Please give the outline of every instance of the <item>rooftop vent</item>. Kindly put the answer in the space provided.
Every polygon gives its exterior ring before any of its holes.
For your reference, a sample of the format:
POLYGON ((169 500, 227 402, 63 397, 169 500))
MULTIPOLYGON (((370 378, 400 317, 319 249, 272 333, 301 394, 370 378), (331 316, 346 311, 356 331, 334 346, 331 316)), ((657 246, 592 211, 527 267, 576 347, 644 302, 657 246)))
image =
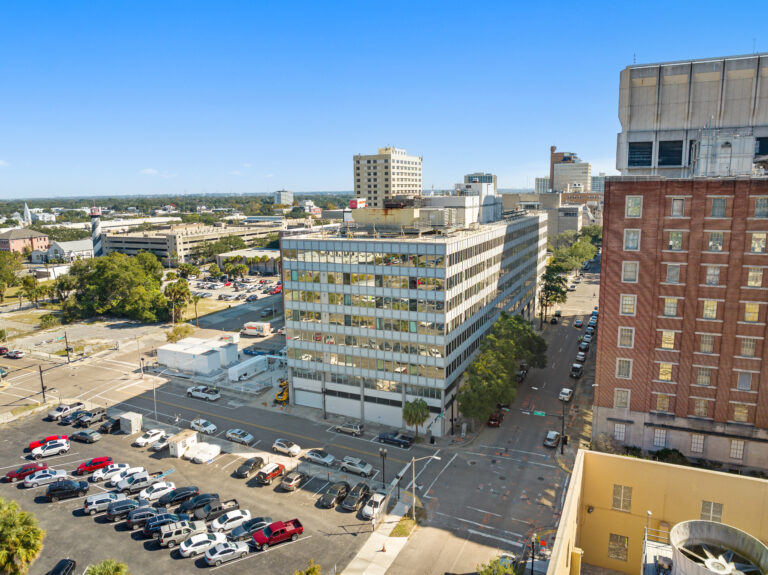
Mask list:
POLYGON ((697 520, 684 522, 675 525, 670 532, 670 540, 673 550, 673 575, 768 575, 768 548, 758 540, 745 532, 731 526, 716 522, 697 520))

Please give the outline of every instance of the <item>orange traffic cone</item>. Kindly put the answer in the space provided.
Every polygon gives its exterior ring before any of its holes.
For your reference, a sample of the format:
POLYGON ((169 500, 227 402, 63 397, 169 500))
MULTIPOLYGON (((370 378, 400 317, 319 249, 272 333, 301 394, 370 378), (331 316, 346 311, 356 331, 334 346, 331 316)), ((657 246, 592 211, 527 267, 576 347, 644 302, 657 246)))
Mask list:
POLYGON ((382 546, 381 552, 386 552, 386 548, 384 543, 382 546))

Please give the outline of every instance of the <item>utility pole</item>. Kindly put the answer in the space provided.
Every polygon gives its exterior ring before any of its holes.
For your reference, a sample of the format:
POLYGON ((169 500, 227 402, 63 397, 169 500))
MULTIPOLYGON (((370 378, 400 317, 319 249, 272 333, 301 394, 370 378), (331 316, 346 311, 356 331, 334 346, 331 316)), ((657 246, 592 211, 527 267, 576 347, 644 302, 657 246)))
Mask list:
POLYGON ((564 432, 565 410, 566 401, 562 401, 562 408, 561 431, 561 439, 560 443, 561 451, 561 456, 564 452, 565 437, 564 432))
POLYGON ((68 343, 68 339, 66 329, 65 332, 64 336, 65 340, 65 346, 67 357, 67 363, 70 363, 70 349, 68 343))
POLYGON ((41 364, 38 364, 40 378, 42 395, 42 399, 44 404, 46 403, 45 387, 43 377, 43 373, 42 369, 41 364))

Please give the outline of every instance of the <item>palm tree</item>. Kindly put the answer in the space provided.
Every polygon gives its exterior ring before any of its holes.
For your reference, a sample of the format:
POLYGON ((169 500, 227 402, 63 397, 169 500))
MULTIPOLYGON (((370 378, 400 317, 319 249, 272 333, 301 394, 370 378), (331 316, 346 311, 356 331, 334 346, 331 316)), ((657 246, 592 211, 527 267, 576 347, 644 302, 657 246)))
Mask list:
POLYGON ((22 511, 17 502, 0 498, 0 573, 11 575, 20 575, 27 572, 29 566, 37 557, 42 549, 42 542, 46 532, 39 528, 35 515, 26 511, 22 511))
POLYGON ((419 398, 413 401, 406 401, 403 407, 403 419, 407 425, 416 427, 416 438, 418 438, 418 428, 429 418, 429 409, 427 404, 423 399, 419 398))
POLYGON ((85 575, 130 575, 126 564, 117 561, 113 559, 108 559, 94 565, 90 565, 85 572, 85 575))
POLYGON ((197 295, 192 295, 191 300, 194 306, 196 325, 199 329, 198 310, 198 303, 201 299, 201 296, 197 295))

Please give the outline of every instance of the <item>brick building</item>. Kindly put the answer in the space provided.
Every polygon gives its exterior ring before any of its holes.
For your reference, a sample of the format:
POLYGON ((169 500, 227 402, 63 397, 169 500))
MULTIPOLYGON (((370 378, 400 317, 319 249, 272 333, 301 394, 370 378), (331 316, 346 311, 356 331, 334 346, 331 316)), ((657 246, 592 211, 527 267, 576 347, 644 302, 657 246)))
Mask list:
POLYGON ((718 461, 731 468, 768 468, 768 364, 764 364, 768 317, 768 179, 750 177, 670 180, 656 177, 609 177, 606 181, 600 307, 600 333, 597 344, 594 434, 606 433, 620 443, 652 450, 674 447, 690 458, 718 461))
POLYGON ((49 239, 47 235, 36 231, 22 228, 20 229, 13 229, 0 234, 0 251, 7 251, 19 253, 23 253, 28 248, 29 252, 37 250, 47 250, 49 246, 49 239))

